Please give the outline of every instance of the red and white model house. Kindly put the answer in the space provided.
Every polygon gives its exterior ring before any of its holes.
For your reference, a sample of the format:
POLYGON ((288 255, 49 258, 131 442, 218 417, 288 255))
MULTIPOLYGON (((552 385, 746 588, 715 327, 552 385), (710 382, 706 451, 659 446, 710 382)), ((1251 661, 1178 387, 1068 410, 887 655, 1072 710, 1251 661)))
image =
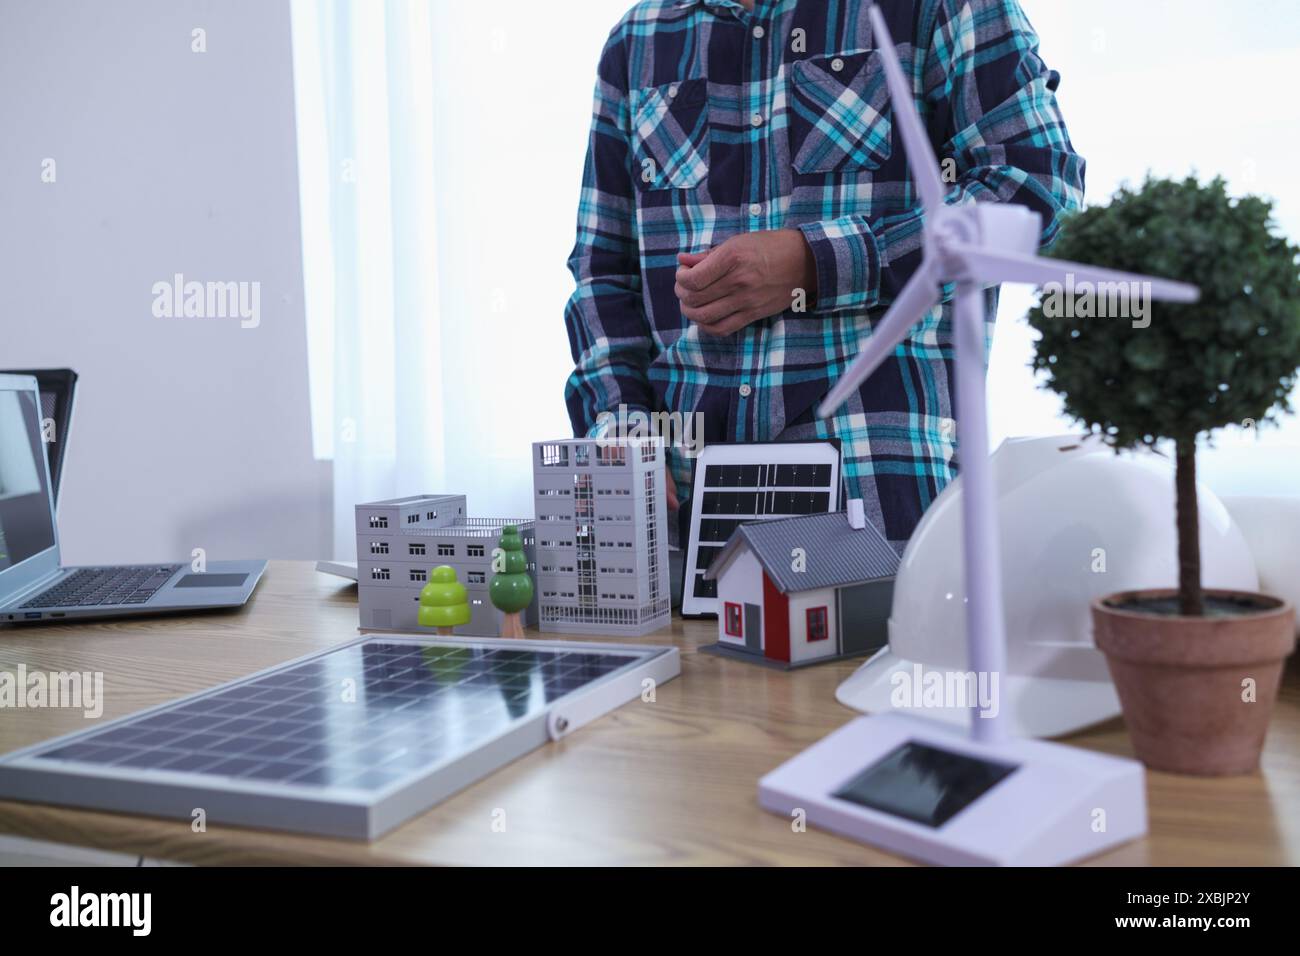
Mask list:
POLYGON ((751 522, 740 525, 705 573, 706 579, 717 580, 719 641, 708 649, 751 659, 760 659, 775 666, 794 667, 866 653, 887 643, 887 625, 899 556, 876 529, 862 519, 861 502, 850 502, 850 511, 751 522))

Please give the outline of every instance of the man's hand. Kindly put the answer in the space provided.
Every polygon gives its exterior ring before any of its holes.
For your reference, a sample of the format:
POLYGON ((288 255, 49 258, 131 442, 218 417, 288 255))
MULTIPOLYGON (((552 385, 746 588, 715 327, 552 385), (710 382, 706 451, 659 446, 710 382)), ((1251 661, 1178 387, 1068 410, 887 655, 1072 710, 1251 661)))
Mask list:
POLYGON ((799 289, 810 302, 816 287, 816 267, 812 252, 801 231, 786 229, 737 235, 702 254, 678 254, 675 291, 687 319, 698 324, 702 332, 719 336, 728 335, 756 321, 777 315, 791 307, 799 289))

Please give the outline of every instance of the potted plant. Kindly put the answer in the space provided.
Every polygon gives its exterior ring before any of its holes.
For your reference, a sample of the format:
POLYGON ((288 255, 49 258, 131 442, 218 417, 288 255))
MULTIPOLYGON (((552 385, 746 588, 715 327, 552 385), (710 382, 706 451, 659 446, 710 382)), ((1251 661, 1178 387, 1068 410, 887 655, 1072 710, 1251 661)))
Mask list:
POLYGON ((1064 400, 1064 409, 1118 449, 1171 443, 1175 462, 1178 588, 1111 594, 1092 605, 1095 641, 1106 655, 1137 756, 1152 769, 1204 775, 1247 773, 1256 770, 1284 665, 1295 644, 1295 610, 1286 602, 1266 595, 1202 589, 1195 457, 1197 440, 1224 426, 1270 421, 1288 410, 1300 363, 1300 252, 1274 231, 1271 203, 1259 197, 1231 198, 1221 178, 1204 185, 1194 178, 1177 181, 1149 178, 1138 190, 1121 189, 1108 206, 1091 207, 1068 220, 1051 255, 1195 283, 1203 293, 1198 304, 1180 305, 1144 301, 1140 289, 1127 299, 1108 288, 1047 289, 1028 319, 1040 336, 1033 365, 1064 400))

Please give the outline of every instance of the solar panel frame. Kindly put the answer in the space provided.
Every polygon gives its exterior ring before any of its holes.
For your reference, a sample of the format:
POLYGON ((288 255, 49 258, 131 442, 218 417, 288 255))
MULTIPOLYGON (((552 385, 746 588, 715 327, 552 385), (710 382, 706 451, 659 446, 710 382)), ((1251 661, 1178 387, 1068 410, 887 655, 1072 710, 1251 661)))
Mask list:
POLYGON ((0 798, 187 820, 201 807, 207 822, 365 840, 374 839, 521 756, 642 695, 644 679, 664 683, 681 672, 677 648, 578 642, 370 634, 102 724, 41 742, 0 757, 0 798), (627 662, 508 722, 497 731, 407 773, 385 786, 369 789, 332 784, 322 786, 258 780, 163 769, 51 759, 47 754, 235 689, 369 644, 513 651, 624 657, 627 662))
POLYGON ((719 443, 707 444, 693 463, 694 477, 682 580, 681 615, 687 618, 717 616, 717 598, 706 593, 717 585, 713 582, 703 582, 701 560, 726 545, 711 532, 722 522, 756 521, 838 511, 842 494, 841 446, 837 438, 792 441, 719 443), (738 507, 742 510, 718 510, 738 507))

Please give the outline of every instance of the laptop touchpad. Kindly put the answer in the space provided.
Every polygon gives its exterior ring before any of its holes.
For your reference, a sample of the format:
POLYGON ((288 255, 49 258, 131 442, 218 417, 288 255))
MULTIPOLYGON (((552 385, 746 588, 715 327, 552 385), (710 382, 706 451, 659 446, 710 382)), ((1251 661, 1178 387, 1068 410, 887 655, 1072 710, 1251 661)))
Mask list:
POLYGON ((199 574, 188 574, 182 577, 175 583, 173 587, 186 588, 237 587, 243 585, 249 575, 241 573, 203 573, 199 574))

